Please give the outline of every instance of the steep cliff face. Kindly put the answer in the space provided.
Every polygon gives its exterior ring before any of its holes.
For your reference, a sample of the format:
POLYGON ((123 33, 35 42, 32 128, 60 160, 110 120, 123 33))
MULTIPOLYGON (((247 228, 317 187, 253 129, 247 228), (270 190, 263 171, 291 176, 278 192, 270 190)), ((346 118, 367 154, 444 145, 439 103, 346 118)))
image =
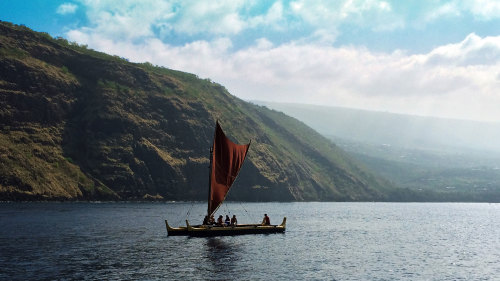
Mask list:
POLYGON ((0 22, 0 200, 80 199, 97 200, 105 199, 128 200, 154 196, 168 200, 204 200, 207 194, 209 153, 216 118, 220 122, 227 135, 236 142, 243 143, 252 142, 247 159, 230 195, 234 200, 389 200, 388 184, 371 174, 353 161, 333 144, 300 122, 281 113, 245 102, 229 94, 223 86, 187 73, 154 67, 150 64, 136 64, 70 43, 63 39, 54 39, 46 34, 34 32, 24 27, 0 22))

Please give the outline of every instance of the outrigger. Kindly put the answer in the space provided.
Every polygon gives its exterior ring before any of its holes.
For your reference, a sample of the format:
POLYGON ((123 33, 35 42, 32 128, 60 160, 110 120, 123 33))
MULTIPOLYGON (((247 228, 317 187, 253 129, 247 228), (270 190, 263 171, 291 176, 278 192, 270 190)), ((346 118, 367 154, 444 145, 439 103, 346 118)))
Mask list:
MULTIPOLYGON (((210 166, 209 183, 208 202, 207 217, 210 218, 224 201, 233 183, 237 176, 246 157, 250 144, 242 145, 234 143, 225 135, 217 120, 212 147, 210 150, 210 166)), ((165 221, 167 231, 169 236, 219 236, 274 233, 283 233, 286 229, 286 216, 280 225, 245 224, 230 226, 208 225, 190 225, 188 220, 186 220, 186 226, 174 227, 170 227, 166 219, 165 221)))

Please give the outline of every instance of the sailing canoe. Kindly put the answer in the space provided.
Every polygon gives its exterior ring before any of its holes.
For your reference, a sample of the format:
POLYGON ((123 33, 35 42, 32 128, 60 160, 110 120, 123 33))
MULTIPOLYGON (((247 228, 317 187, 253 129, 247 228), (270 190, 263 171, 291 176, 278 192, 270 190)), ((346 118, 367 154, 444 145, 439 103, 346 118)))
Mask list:
POLYGON ((250 234, 263 234, 280 233, 284 233, 286 229, 286 217, 284 217, 282 223, 279 225, 246 224, 231 226, 202 225, 195 225, 193 226, 189 224, 188 220, 186 220, 186 227, 173 228, 169 226, 167 220, 165 220, 167 231, 169 236, 191 236, 198 237, 221 236, 243 235, 250 234))
MULTIPOLYGON (((212 147, 210 150, 210 170, 209 175, 208 198, 207 218, 210 218, 217 210, 224 201, 242 166, 251 143, 241 145, 233 142, 225 135, 217 120, 212 147)), ((169 226, 167 221, 165 220, 167 231, 169 235, 209 236, 230 235, 255 234, 264 233, 277 233, 284 232, 286 228, 286 216, 281 225, 270 225, 250 224, 231 226, 197 225, 191 226, 186 219, 186 226, 174 228, 169 226)))

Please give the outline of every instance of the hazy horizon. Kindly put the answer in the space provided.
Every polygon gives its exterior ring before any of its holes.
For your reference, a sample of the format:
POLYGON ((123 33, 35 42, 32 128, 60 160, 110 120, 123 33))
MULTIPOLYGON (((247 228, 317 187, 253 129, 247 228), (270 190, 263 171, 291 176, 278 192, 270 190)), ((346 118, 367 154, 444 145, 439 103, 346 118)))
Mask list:
POLYGON ((500 145, 497 141, 500 137, 500 123, 458 119, 412 115, 339 107, 290 103, 277 103, 261 101, 251 101, 256 104, 280 111, 301 121, 325 136, 332 136, 343 139, 376 144, 389 144, 409 148, 423 148, 437 150, 447 150, 451 149, 458 152, 462 149, 478 152, 491 152, 500 153, 500 145))
POLYGON ((409 117, 413 117, 427 119, 444 120, 457 121, 462 122, 460 121, 475 123, 492 124, 496 125, 500 125, 500 121, 478 120, 461 118, 446 117, 427 115, 412 114, 410 113, 392 112, 394 111, 373 110, 362 108, 342 106, 307 103, 281 102, 277 102, 262 100, 248 100, 246 101, 254 104, 268 106, 266 105, 277 104, 296 106, 313 107, 317 107, 326 109, 331 108, 336 109, 359 111, 370 113, 378 113, 382 114, 395 115, 409 117))

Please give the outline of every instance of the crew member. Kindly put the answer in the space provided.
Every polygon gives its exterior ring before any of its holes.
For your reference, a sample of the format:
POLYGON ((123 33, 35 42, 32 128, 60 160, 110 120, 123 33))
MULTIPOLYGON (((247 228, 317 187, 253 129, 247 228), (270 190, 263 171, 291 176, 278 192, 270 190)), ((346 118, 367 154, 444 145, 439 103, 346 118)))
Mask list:
POLYGON ((220 215, 217 220, 216 226, 217 225, 218 226, 222 226, 223 224, 223 217, 224 216, 220 215))
POLYGON ((231 217, 231 224, 232 226, 236 226, 237 224, 237 220, 236 215, 233 215, 232 219, 231 217))
POLYGON ((262 225, 270 225, 270 219, 267 214, 264 214, 264 219, 263 217, 262 225))

